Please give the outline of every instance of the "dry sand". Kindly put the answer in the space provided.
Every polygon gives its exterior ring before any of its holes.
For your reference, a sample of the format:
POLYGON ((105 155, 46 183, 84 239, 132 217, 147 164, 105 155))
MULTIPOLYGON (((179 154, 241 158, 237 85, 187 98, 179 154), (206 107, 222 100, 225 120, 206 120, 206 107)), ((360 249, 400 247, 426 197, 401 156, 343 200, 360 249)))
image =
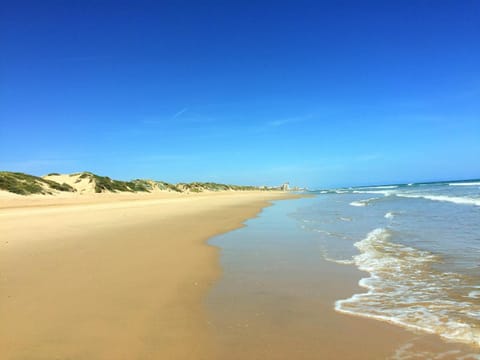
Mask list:
POLYGON ((264 192, 226 193, 192 195, 180 194, 87 196, 58 198, 5 196, 0 199, 0 341, 1 359, 89 359, 210 359, 216 355, 202 301, 209 287, 219 277, 218 250, 204 243, 210 236, 239 227, 246 218, 255 216, 269 201, 289 197, 284 193, 264 192))

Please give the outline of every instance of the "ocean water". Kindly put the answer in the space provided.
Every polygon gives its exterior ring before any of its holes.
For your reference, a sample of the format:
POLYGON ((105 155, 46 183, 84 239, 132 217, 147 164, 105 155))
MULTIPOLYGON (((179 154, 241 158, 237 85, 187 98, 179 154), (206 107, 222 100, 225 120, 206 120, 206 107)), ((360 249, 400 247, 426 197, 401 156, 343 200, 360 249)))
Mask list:
POLYGON ((304 231, 317 234, 316 239, 321 245, 321 256, 327 260, 349 266, 355 266, 366 273, 359 284, 365 291, 336 301, 335 308, 338 312, 382 320, 421 332, 437 334, 451 341, 465 343, 480 349, 480 181, 467 181, 349 188, 316 191, 317 197, 307 206, 299 207, 292 215, 304 231))

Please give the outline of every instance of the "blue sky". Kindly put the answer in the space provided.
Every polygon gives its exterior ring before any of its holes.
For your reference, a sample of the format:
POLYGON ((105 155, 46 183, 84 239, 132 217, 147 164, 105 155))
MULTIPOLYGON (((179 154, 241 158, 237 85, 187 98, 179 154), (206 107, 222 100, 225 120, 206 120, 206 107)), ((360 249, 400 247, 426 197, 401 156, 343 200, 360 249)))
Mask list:
POLYGON ((3 1, 0 10, 0 169, 38 174, 87 170, 120 179, 151 178, 173 182, 197 180, 247 184, 277 184, 284 181, 314 187, 390 183, 480 177, 480 1, 408 1, 47 1, 19 1, 3 1))

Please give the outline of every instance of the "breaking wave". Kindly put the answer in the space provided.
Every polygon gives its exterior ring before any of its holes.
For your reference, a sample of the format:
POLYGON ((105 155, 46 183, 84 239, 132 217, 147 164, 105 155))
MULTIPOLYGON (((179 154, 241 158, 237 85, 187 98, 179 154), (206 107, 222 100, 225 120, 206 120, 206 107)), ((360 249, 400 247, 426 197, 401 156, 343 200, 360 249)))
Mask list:
POLYGON ((384 216, 384 218, 389 219, 393 219, 394 217, 394 213, 392 212, 387 212, 384 216))
POLYGON ((480 182, 459 182, 455 183, 450 183, 447 185, 452 186, 480 186, 480 182))
POLYGON ((369 203, 375 200, 378 200, 378 198, 368 198, 370 199, 366 199, 357 201, 353 201, 349 203, 349 205, 357 207, 361 207, 369 205, 369 203))
POLYGON ((455 197, 443 195, 438 195, 416 194, 396 193, 395 195, 399 197, 410 198, 421 198, 433 201, 449 202, 457 204, 470 205, 480 206, 480 198, 462 197, 455 197))
POLYGON ((382 320, 409 328, 437 334, 448 339, 480 346, 480 303, 476 301, 477 285, 464 275, 453 273, 442 273, 433 269, 432 265, 440 261, 437 255, 389 241, 394 234, 388 229, 379 228, 370 232, 364 239, 354 244, 361 252, 352 259, 358 268, 369 273, 369 277, 360 280, 359 285, 369 292, 353 295, 350 299, 338 300, 335 304, 335 309, 339 312, 382 320))

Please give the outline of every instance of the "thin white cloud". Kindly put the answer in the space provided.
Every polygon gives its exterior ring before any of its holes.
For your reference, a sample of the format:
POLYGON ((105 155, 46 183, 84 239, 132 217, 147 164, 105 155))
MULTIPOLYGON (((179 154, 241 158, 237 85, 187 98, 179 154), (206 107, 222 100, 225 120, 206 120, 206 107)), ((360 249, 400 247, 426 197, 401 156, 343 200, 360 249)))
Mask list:
POLYGON ((182 109, 173 115, 170 120, 173 120, 177 118, 183 114, 188 111, 188 108, 184 108, 182 109))
POLYGON ((178 111, 170 117, 160 116, 150 116, 142 120, 142 123, 149 125, 164 124, 168 121, 171 121, 176 119, 180 117, 189 110, 187 109, 189 108, 182 108, 182 109, 178 111))

